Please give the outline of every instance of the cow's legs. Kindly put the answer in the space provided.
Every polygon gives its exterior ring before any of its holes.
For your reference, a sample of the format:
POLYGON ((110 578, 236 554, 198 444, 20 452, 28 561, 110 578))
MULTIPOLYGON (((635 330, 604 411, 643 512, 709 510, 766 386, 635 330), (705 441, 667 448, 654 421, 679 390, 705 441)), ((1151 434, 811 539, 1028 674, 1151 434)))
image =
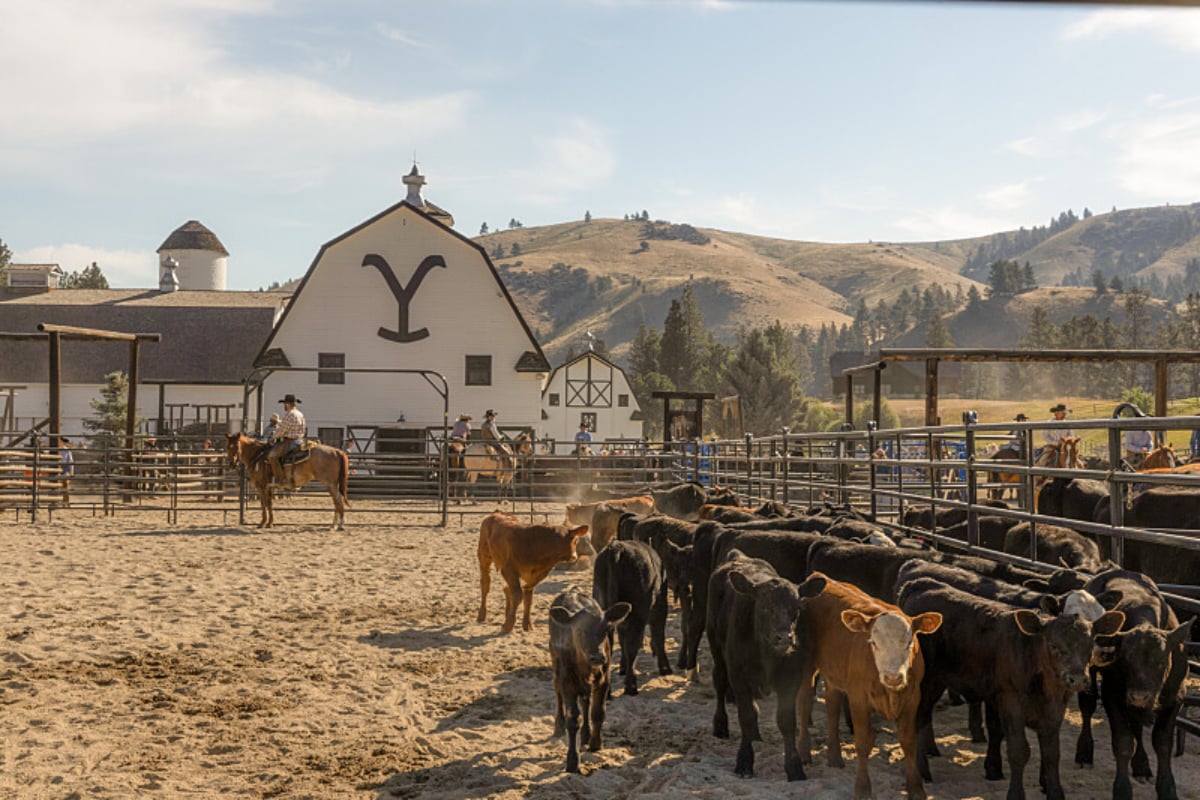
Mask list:
POLYGON ((490 552, 485 543, 480 542, 477 553, 480 576, 481 600, 476 622, 482 623, 486 621, 487 609, 487 600, 491 585, 491 557, 490 552))
POLYGON ((1065 800, 1065 795, 1061 784, 1059 769, 1061 716, 1054 714, 1055 720, 1046 720, 1039 725, 1037 732, 1039 743, 1040 767, 1040 783, 1047 800, 1065 800))
POLYGON ((998 701, 996 707, 1000 715, 1003 734, 1007 739, 1007 748, 1010 776, 1007 800, 1025 800, 1026 796, 1023 785, 1024 772, 1030 757, 1030 747, 1024 731, 1024 717, 1019 697, 1004 695, 998 701))
POLYGON ((1152 743, 1156 754, 1158 774, 1155 785, 1157 800, 1179 800, 1172 765, 1172 741, 1176 715, 1179 710, 1177 702, 1162 706, 1157 712, 1152 732, 1152 743))
POLYGON ((986 736, 984 730, 982 708, 982 703, 978 701, 973 701, 968 704, 968 724, 972 742, 977 743, 981 743, 986 741, 986 736))
POLYGON ((989 701, 986 705, 986 720, 988 736, 988 746, 985 761, 985 779, 992 781, 999 781, 1004 779, 1002 751, 1001 749, 1004 736, 1004 730, 997 707, 989 701))
POLYGON ((792 676, 788 676, 776 688, 777 705, 776 710, 776 722, 784 741, 784 764, 787 781, 806 780, 802 760, 796 748, 796 731, 797 687, 792 676))
POLYGON ((599 751, 602 747, 602 730, 606 715, 605 699, 608 692, 607 681, 597 681, 592 685, 590 701, 590 732, 588 747, 590 751, 599 751))
POLYGON ((748 682, 742 682, 734 688, 738 714, 740 733, 740 743, 735 766, 735 773, 742 777, 752 777, 755 757, 752 743, 758 728, 758 710, 754 695, 753 686, 748 682))
POLYGON ((505 582, 505 620, 503 626, 503 633, 510 633, 515 629, 517 611, 522 597, 522 590, 519 577, 511 566, 502 571, 502 576, 505 582))
POLYGON ((729 684, 722 650, 712 638, 710 630, 710 648, 713 653, 713 685, 716 701, 716 707, 713 719, 713 735, 718 738, 726 739, 730 737, 729 724, 726 705, 729 688, 729 684))
POLYGON ((1132 777, 1140 782, 1146 783, 1153 778, 1153 772, 1149 760, 1148 753, 1144 745, 1143 726, 1139 724, 1134 727, 1134 749, 1131 761, 1131 771, 1132 777))
POLYGON ((1098 694, 1097 675, 1094 667, 1091 671, 1089 688, 1078 693, 1078 702, 1081 714, 1081 730, 1076 744, 1075 761, 1076 765, 1090 767, 1094 765, 1094 740, 1092 732, 1092 719, 1096 711, 1098 694))
POLYGON ((922 682, 920 689, 920 697, 915 720, 917 739, 916 761, 919 774, 923 779, 928 781, 932 780, 929 764, 930 750, 935 750, 932 725, 932 714, 934 705, 942 694, 942 688, 929 678, 932 673, 926 673, 926 677, 922 682))
POLYGON ((839 721, 840 723, 841 706, 845 696, 842 692, 834 688, 826 680, 825 685, 825 702, 827 721, 827 763, 829 767, 842 768, 844 764, 841 752, 839 721))
MULTIPOLYGON (((651 648, 656 659, 659 675, 668 675, 673 673, 665 644, 665 630, 668 612, 667 593, 664 591, 651 610, 649 622, 651 648)), ((681 657, 686 649, 681 646, 681 657)))
POLYGON ((624 690, 626 695, 637 695, 638 689, 636 671, 636 659, 641 647, 644 631, 644 621, 640 618, 632 620, 628 617, 617 627, 621 645, 621 665, 624 675, 624 690))
POLYGON ((849 701, 853 720, 857 767, 854 796, 856 800, 868 800, 874 797, 868 769, 869 759, 875 739, 875 732, 870 719, 870 709, 865 697, 857 697, 849 701))
POLYGON ((577 748, 577 741, 580 724, 579 698, 572 692, 567 699, 567 725, 568 749, 566 771, 579 773, 579 760, 577 748))
POLYGON ((916 709, 910 707, 907 711, 902 711, 897 723, 898 738, 905 757, 906 787, 910 800, 924 800, 927 796, 918 766, 917 752, 918 748, 918 739, 916 709))
MULTIPOLYGON (((692 623, 691 618, 694 612, 690 592, 684 591, 680 596, 680 623, 681 639, 679 651, 675 666, 682 670, 687 668, 688 664, 689 636, 692 623)), ((665 628, 666 614, 666 609, 664 605, 663 623, 665 628)), ((671 674, 670 671, 663 672, 660 664, 660 674, 671 674)))
MULTIPOLYGON (((519 588, 521 598, 523 602, 523 615, 522 626, 524 631, 528 631, 532 630, 531 614, 531 609, 534 586, 530 585, 519 588)), ((514 624, 515 622, 515 613, 516 589, 514 589, 514 624)))
POLYGON ((797 675, 798 687, 796 702, 799 735, 798 750, 802 764, 812 764, 811 743, 809 728, 811 720, 815 692, 812 684, 813 676, 811 669, 804 669, 797 675))
POLYGON ((556 666, 554 678, 554 684, 556 699, 556 707, 553 736, 560 736, 564 733, 565 727, 565 714, 562 685, 556 666))

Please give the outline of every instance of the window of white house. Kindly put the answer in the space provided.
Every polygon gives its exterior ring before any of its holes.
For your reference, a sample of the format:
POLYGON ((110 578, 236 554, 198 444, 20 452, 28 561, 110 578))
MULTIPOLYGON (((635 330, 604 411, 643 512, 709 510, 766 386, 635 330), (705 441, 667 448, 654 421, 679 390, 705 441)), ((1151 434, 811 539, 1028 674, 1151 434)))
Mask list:
POLYGON ((628 394, 618 394, 618 407, 629 407, 629 398, 628 394))
MULTIPOLYGON (((345 353, 318 353, 318 367, 322 369, 336 369, 345 370, 345 353)), ((345 384, 345 372, 318 372, 318 384, 345 384)))
POLYGON ((550 393, 548 396, 548 404, 552 407, 556 407, 560 405, 560 393, 550 393))
POLYGON ((470 386, 492 386, 492 357, 488 355, 466 355, 466 366, 465 385, 470 386))

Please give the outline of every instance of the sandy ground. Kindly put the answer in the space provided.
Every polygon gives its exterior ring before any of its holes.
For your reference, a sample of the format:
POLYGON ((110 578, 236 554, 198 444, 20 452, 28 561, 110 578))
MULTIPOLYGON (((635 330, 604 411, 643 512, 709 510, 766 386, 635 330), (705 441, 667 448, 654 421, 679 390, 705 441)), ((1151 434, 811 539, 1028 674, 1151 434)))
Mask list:
MULTIPOLYGON (((340 798, 629 797, 761 797, 850 798, 853 771, 828 768, 819 753, 805 784, 785 783, 772 701, 764 699, 756 776, 744 781, 732 773, 736 742, 716 740, 709 733, 714 703, 705 644, 699 686, 677 675, 658 677, 645 650, 641 656, 642 694, 611 700, 603 751, 583 754, 583 775, 564 774, 565 742, 552 737, 553 693, 547 648, 547 611, 553 595, 568 585, 590 586, 590 571, 557 571, 536 591, 533 632, 501 636, 502 592, 494 584, 489 622, 477 625, 478 581, 475 557, 478 516, 440 530, 433 515, 403 512, 350 515, 347 533, 327 532, 328 511, 281 511, 279 528, 267 534, 182 513, 180 525, 165 525, 162 514, 141 513, 103 519, 86 510, 57 511, 52 522, 14 524, 12 512, 0 513, 0 540, 7 562, 0 576, 3 645, 0 651, 0 796, 19 798, 238 797, 340 798)), ((982 748, 967 741, 964 709, 952 708, 937 717, 944 757, 933 762, 935 800, 1005 797, 1007 784, 982 780, 982 748)), ((1068 798, 1108 798, 1112 775, 1106 722, 1098 721, 1097 769, 1081 771, 1070 762, 1076 731, 1071 716, 1063 732, 1063 779, 1068 798)), ((870 763, 877 798, 898 798, 904 795, 899 748, 885 725, 870 763)), ((1191 738, 1176 768, 1182 798, 1200 798, 1200 741, 1191 738)), ((1038 797, 1035 755, 1025 779, 1031 797, 1038 797)), ((1135 798, 1153 798, 1153 788, 1137 785, 1135 798)), ((679 631, 675 613, 668 634, 679 631)))

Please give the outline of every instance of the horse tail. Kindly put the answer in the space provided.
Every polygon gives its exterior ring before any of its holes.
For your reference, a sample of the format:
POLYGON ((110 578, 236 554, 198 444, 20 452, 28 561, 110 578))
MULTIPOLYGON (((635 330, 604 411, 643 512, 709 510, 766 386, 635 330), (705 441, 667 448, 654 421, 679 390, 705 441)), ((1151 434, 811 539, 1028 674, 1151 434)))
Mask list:
POLYGON ((348 497, 348 488, 349 460, 348 453, 344 450, 339 450, 339 464, 338 487, 339 493, 341 494, 344 506, 349 507, 350 503, 348 497))

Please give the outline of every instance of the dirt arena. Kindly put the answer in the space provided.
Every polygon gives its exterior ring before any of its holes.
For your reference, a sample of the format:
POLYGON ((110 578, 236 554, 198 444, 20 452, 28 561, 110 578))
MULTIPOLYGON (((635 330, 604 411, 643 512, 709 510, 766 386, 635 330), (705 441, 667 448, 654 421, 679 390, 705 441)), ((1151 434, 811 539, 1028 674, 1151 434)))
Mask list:
MULTIPOLYGON (((568 585, 590 586, 590 571, 556 571, 535 593, 534 632, 501 636, 502 588, 494 583, 488 623, 478 625, 477 515, 440 530, 433 515, 402 512, 349 515, 346 533, 329 533, 327 510, 310 512, 282 511, 279 528, 267 533, 220 523, 220 514, 181 516, 179 525, 165 525, 162 513, 93 518, 89 510, 58 511, 51 522, 14 524, 12 511, 0 513, 0 540, 7 562, 0 576, 3 645, 0 681, 0 796, 21 798, 238 797, 337 798, 763 797, 850 798, 853 771, 827 768, 820 753, 805 784, 786 784, 772 701, 764 701, 755 778, 740 780, 732 772, 737 740, 717 741, 710 734, 713 705, 707 646, 702 649, 702 684, 654 675, 648 653, 640 659, 644 690, 635 698, 617 694, 610 703, 604 751, 582 754, 583 775, 564 774, 565 742, 552 737, 553 692, 547 650, 547 611, 552 596, 568 585)), ((983 781, 982 747, 967 740, 964 709, 954 708, 938 716, 944 757, 933 762, 935 800, 1005 797, 1007 784, 983 781)), ((1062 774, 1069 799, 1108 799, 1112 773, 1105 720, 1097 725, 1097 768, 1083 772, 1071 763, 1078 717, 1073 713, 1064 729, 1062 774)), ((885 727, 870 766, 880 800, 904 796, 899 747, 885 727)), ((1182 798, 1200 798, 1200 741, 1192 737, 1175 769, 1182 798)), ((1030 797, 1038 797, 1036 742, 1031 738, 1035 755, 1025 775, 1030 797)), ((1136 785, 1135 798, 1154 798, 1152 786, 1136 785)), ((668 634, 679 630, 675 613, 668 634)))

